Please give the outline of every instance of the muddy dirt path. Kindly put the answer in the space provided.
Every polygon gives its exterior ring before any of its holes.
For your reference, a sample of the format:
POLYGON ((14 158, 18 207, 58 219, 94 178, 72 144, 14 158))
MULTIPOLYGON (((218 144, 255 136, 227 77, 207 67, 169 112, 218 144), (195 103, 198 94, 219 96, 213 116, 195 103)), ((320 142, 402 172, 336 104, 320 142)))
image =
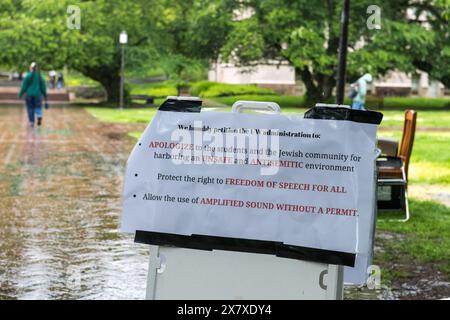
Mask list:
POLYGON ((134 142, 126 136, 126 127, 101 124, 82 109, 66 107, 51 108, 44 116, 44 126, 39 129, 28 129, 24 106, 0 106, 0 299, 16 298, 21 299, 144 299, 146 276, 148 247, 132 243, 132 238, 118 234, 120 214, 122 179, 126 161, 134 142))

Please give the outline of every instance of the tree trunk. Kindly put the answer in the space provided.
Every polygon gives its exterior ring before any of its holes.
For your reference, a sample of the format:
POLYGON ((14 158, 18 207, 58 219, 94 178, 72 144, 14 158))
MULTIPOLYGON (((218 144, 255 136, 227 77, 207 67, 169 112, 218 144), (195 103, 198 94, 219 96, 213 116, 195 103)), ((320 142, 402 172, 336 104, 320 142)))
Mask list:
MULTIPOLYGON (((110 103, 118 104, 120 99, 120 70, 115 68, 111 69, 103 68, 99 68, 78 70, 83 74, 88 77, 99 82, 105 90, 107 95, 107 102, 110 103)), ((124 89, 124 100, 125 102, 129 100, 129 94, 125 87, 124 89)))
POLYGON ((322 80, 319 84, 319 88, 321 93, 322 93, 322 101, 325 103, 334 103, 334 101, 331 101, 334 87, 336 86, 336 82, 335 77, 331 76, 322 76, 322 80))
POLYGON ((120 97, 120 77, 113 77, 109 78, 107 78, 98 81, 101 83, 105 90, 107 94, 107 102, 110 103, 119 103, 120 97))
POLYGON ((317 103, 331 103, 330 99, 332 96, 333 89, 336 84, 333 76, 329 76, 321 74, 313 75, 307 67, 302 69, 297 69, 296 71, 300 76, 305 85, 306 89, 306 102, 305 102, 308 107, 313 107, 317 103))
POLYGON ((313 107, 319 100, 320 102, 320 94, 314 82, 311 74, 308 69, 309 68, 304 67, 306 68, 296 70, 297 74, 299 74, 306 88, 305 103, 308 107, 313 107))
POLYGON ((322 100, 322 96, 317 88, 312 89, 314 90, 308 89, 310 90, 307 89, 305 97, 305 103, 307 107, 312 107, 317 103, 323 102, 322 100))

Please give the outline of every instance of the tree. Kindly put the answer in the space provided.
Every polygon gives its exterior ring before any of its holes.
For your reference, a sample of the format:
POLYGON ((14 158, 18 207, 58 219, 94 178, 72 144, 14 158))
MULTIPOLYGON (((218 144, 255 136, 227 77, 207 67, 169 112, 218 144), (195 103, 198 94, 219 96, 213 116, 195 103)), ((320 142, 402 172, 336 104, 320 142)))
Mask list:
POLYGON ((2 48, 0 55, 0 64, 7 65, 14 67, 20 64, 27 64, 32 61, 36 61, 47 69, 54 68, 61 68, 65 65, 80 72, 86 76, 101 83, 106 90, 109 102, 117 102, 119 98, 120 72, 120 50, 118 41, 120 32, 125 29, 129 35, 128 47, 134 47, 160 41, 160 34, 157 29, 157 24, 162 8, 159 1, 153 0, 136 0, 132 1, 110 0, 82 1, 77 4, 80 8, 81 20, 80 29, 72 29, 68 27, 67 22, 69 15, 66 8, 74 2, 66 0, 46 0, 36 1, 2 0, 2 13, 0 19, 0 44, 2 48))
MULTIPOLYGON (((254 11, 250 18, 234 21, 234 29, 229 35, 226 43, 222 50, 223 57, 242 65, 248 65, 264 59, 286 59, 294 66, 297 74, 304 83, 307 90, 307 99, 309 103, 328 100, 332 95, 336 82, 337 60, 339 41, 339 32, 342 1, 332 0, 309 1, 305 0, 292 1, 286 0, 249 0, 240 1, 242 8, 254 11)), ((448 30, 446 38, 438 35, 440 28, 427 28, 420 24, 412 23, 406 14, 407 10, 416 6, 416 1, 387 1, 379 4, 381 11, 381 29, 370 29, 367 24, 368 18, 367 9, 373 1, 351 1, 349 33, 348 79, 354 80, 363 73, 370 72, 376 76, 395 69, 413 73, 422 64, 421 69, 426 69, 423 59, 429 62, 428 66, 434 66, 435 62, 426 56, 434 51, 433 59, 448 58, 448 49, 435 51, 436 47, 446 47, 443 37, 448 40, 448 30)), ((439 22, 439 27, 448 29, 448 20, 439 22)), ((428 8, 439 9, 434 1, 428 1, 428 8)), ((447 4, 449 0, 441 0, 447 4)), ((437 71, 433 74, 438 75, 437 71)))
POLYGON ((177 85, 178 89, 189 82, 197 80, 204 75, 210 61, 217 59, 224 44, 227 36, 231 29, 231 18, 233 9, 236 5, 233 1, 223 0, 162 0, 161 4, 163 8, 160 30, 164 35, 163 46, 159 46, 156 52, 151 47, 142 47, 138 49, 141 53, 151 51, 154 58, 149 66, 149 60, 140 60, 144 62, 143 67, 150 67, 159 66, 170 79, 177 85))
MULTIPOLYGON (((0 48, 0 64, 11 68, 15 70, 23 71, 27 70, 32 61, 37 61, 41 65, 49 66, 48 68, 56 68, 63 65, 67 55, 66 46, 61 46, 59 42, 52 41, 58 39, 64 30, 63 24, 55 24, 35 17, 36 13, 39 9, 30 1, 0 0, 0 48)), ((57 10, 62 8, 55 8, 52 10, 57 10)))
POLYGON ((450 88, 450 4, 450 0, 441 0, 433 1, 429 0, 415 4, 415 18, 411 20, 411 23, 418 24, 431 31, 433 41, 429 46, 425 55, 415 57, 413 61, 414 66, 419 69, 428 73, 431 77, 440 81, 448 88, 450 88), (421 16, 426 16, 426 22, 419 21, 421 16))
POLYGON ((115 102, 119 99, 120 69, 120 49, 118 41, 120 32, 125 29, 130 37, 127 47, 127 67, 136 70, 158 66, 179 85, 188 80, 201 69, 206 70, 208 61, 217 57, 230 27, 232 1, 222 0, 106 0, 82 1, 77 3, 81 16, 80 30, 67 28, 67 20, 70 16, 66 9, 74 3, 70 0, 0 0, 2 8, 0 16, 0 64, 16 68, 18 64, 27 65, 32 61, 37 61, 47 69, 67 66, 101 83, 107 93, 108 101, 115 102))

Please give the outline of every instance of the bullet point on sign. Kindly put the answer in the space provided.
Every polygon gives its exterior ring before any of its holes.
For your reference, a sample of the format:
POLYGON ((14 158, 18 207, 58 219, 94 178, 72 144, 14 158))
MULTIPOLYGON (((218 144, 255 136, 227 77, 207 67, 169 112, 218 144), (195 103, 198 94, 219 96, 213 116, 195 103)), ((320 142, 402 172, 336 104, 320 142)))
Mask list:
POLYGON ((135 173, 135 177, 139 176, 137 175, 139 174, 135 173))
POLYGON ((133 197, 135 198, 136 196, 134 193, 133 197))

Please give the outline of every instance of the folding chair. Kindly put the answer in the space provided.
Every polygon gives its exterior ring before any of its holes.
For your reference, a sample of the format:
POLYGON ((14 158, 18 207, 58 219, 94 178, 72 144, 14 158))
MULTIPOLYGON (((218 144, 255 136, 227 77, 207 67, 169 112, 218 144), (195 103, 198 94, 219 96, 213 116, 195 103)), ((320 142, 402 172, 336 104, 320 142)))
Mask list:
POLYGON ((402 137, 399 150, 395 157, 381 157, 377 160, 378 176, 378 186, 381 187, 389 186, 391 190, 391 198, 395 194, 393 187, 400 187, 401 193, 400 193, 402 208, 405 210, 406 218, 399 221, 405 222, 409 220, 410 216, 409 210, 407 186, 408 182, 408 170, 410 158, 412 151, 416 126, 417 112, 413 110, 405 110, 405 118, 402 137))

